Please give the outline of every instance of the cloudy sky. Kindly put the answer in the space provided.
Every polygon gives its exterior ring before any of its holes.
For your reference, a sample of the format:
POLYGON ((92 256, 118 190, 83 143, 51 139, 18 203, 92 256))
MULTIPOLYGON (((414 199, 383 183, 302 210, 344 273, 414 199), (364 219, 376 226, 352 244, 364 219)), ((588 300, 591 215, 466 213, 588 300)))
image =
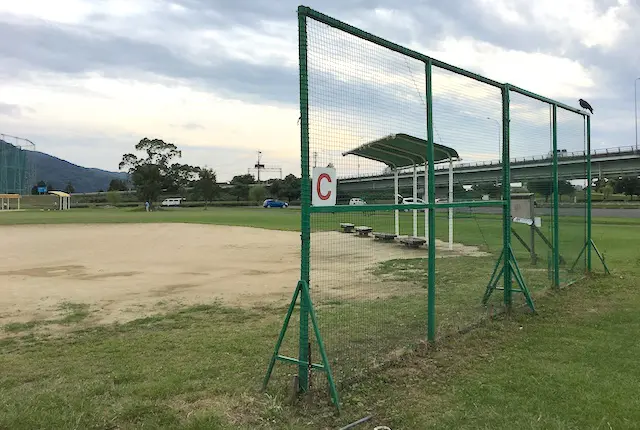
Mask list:
MULTIPOLYGON (((87 167, 116 170, 123 153, 130 151, 141 137, 160 138, 175 143, 183 150, 183 162, 214 167, 223 181, 248 169, 261 149, 264 164, 284 167, 285 173, 299 173, 297 38, 296 2, 285 0, 0 0, 0 133, 22 136, 35 142, 39 150, 87 167)), ((577 107, 577 98, 587 98, 594 105, 593 146, 597 148, 634 145, 634 79, 640 76, 640 4, 633 0, 326 0, 308 1, 306 5, 408 47, 503 82, 509 82, 577 107)))

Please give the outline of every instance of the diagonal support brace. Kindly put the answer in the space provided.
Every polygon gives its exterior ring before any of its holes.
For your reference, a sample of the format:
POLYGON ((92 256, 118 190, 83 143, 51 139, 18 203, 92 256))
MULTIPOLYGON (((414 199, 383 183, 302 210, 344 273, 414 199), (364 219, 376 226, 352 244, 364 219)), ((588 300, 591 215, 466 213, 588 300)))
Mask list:
POLYGON ((308 285, 305 281, 299 280, 295 290, 286 315, 278 338, 263 381, 262 389, 265 390, 270 379, 276 361, 281 361, 287 363, 306 366, 323 372, 326 374, 329 385, 332 400, 339 412, 340 406, 339 398, 330 365, 319 329, 314 308, 311 301, 308 285), (309 312, 314 332, 322 360, 322 364, 311 363, 279 354, 280 348, 290 322, 291 317, 299 297, 308 304, 309 312))
POLYGON ((525 281, 521 273, 511 246, 508 247, 508 265, 503 264, 499 271, 498 269, 503 261, 505 250, 503 249, 500 255, 484 294, 482 301, 482 305, 486 305, 492 293, 498 288, 497 285, 501 277, 505 270, 509 270, 513 276, 512 277, 518 285, 519 289, 511 289, 512 292, 522 293, 528 306, 532 312, 536 312, 534 304, 525 281))

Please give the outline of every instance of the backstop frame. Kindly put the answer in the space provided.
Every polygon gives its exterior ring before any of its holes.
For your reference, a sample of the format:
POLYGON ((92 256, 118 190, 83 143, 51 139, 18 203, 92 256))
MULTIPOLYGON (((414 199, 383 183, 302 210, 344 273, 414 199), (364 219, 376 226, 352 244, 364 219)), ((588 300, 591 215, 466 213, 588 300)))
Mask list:
POLYGON ((311 215, 322 213, 372 212, 378 211, 417 210, 425 209, 428 213, 428 261, 427 324, 426 337, 429 342, 436 342, 436 256, 435 209, 494 207, 502 207, 502 227, 503 235, 502 248, 483 298, 484 303, 497 288, 498 281, 503 281, 503 294, 502 301, 507 312, 511 311, 513 292, 523 293, 528 306, 535 313, 535 308, 517 263, 511 244, 510 117, 510 93, 514 92, 549 105, 553 109, 552 132, 553 157, 552 161, 553 177, 553 272, 552 287, 560 288, 560 261, 558 217, 558 189, 557 112, 559 108, 581 116, 585 122, 586 136, 586 240, 579 258, 586 252, 586 273, 592 272, 591 251, 595 251, 608 273, 608 269, 591 236, 591 117, 586 112, 507 83, 501 83, 408 49, 304 6, 298 6, 299 73, 301 166, 301 255, 300 278, 297 284, 263 381, 263 390, 267 386, 276 361, 286 362, 298 366, 297 383, 299 392, 306 392, 309 388, 309 374, 312 368, 326 373, 333 403, 340 410, 340 404, 330 365, 319 329, 310 294, 310 267, 311 215), (312 206, 309 155, 309 105, 307 35, 307 20, 313 20, 379 46, 424 63, 427 133, 427 202, 423 204, 375 204, 363 206, 312 206), (434 66, 499 89, 502 95, 502 194, 500 200, 435 202, 435 181, 432 70, 434 66), (298 298, 300 296, 300 321, 297 358, 288 357, 278 354, 298 298), (310 359, 310 324, 319 348, 322 363, 314 364, 310 359), (518 288, 512 286, 514 280, 518 288))

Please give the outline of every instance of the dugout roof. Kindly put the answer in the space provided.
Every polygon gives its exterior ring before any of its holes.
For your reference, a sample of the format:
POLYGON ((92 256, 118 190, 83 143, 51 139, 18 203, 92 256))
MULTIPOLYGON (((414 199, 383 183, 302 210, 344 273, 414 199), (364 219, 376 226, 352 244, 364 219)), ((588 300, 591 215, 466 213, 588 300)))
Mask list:
MULTIPOLYGON (((343 156, 350 155, 354 155, 381 162, 395 169, 410 167, 417 165, 422 165, 427 163, 427 141, 416 137, 401 133, 389 135, 374 141, 366 143, 354 149, 344 152, 343 156)), ((459 154, 452 148, 438 144, 434 144, 434 164, 445 162, 450 160, 459 160, 459 154)))
POLYGON ((58 191, 49 191, 49 195, 50 194, 60 197, 71 197, 70 194, 64 192, 58 191))

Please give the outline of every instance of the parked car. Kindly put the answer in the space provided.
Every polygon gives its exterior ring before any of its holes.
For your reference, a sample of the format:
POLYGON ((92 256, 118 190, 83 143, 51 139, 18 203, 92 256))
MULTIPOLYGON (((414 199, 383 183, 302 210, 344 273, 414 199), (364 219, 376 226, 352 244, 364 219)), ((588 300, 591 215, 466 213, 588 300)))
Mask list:
POLYGON ((351 198, 349 202, 349 205, 366 205, 366 201, 360 198, 351 198))
POLYGON ((180 206, 181 202, 184 199, 182 198, 166 198, 161 202, 161 206, 169 207, 170 206, 180 206))
MULTIPOLYGON (((416 198, 410 197, 405 198, 401 196, 399 196, 401 205, 402 204, 425 204, 429 203, 420 198, 416 198)), ((435 202, 437 203, 442 201, 442 199, 436 197, 435 202)), ((405 212, 409 211, 409 209, 404 209, 405 212)))
POLYGON ((276 199, 266 199, 263 203, 263 207, 266 208, 286 208, 290 205, 286 202, 280 201, 276 199))

